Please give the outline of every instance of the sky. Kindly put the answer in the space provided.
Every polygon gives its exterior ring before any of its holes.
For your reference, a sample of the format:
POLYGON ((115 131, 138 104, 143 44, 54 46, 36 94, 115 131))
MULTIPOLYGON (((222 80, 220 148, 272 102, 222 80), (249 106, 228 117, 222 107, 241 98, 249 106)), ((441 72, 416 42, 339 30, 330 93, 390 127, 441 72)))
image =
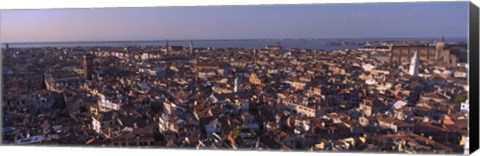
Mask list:
POLYGON ((468 37, 468 2, 426 2, 422 3, 373 3, 351 4, 320 4, 278 5, 236 6, 151 7, 139 8, 108 8, 74 9, 22 10, 0 10, 0 41, 5 42, 58 42, 81 41, 123 41, 146 40, 161 40, 168 39, 172 40, 225 39, 266 39, 289 38, 390 38, 433 37, 468 37))

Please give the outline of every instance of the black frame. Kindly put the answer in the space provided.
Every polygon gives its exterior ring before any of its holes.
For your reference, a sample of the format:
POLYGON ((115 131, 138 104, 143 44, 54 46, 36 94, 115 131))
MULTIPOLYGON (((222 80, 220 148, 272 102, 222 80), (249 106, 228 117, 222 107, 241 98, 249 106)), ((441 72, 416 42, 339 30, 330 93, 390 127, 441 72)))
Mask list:
POLYGON ((474 4, 470 1, 469 12, 469 84, 469 100, 470 104, 469 125, 470 130, 469 131, 469 137, 470 141, 469 146, 469 150, 470 154, 477 150, 478 150, 480 141, 479 142, 480 137, 479 132, 480 134, 479 120, 480 116, 479 115, 479 98, 480 100, 479 93, 479 8, 474 4))

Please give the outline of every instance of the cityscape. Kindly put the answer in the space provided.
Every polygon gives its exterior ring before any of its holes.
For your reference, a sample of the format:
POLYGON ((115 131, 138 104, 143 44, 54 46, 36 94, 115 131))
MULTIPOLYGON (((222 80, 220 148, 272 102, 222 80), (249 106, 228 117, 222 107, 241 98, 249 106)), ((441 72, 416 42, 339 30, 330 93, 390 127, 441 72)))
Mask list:
POLYGON ((438 32, 438 38, 413 40, 359 39, 354 41, 332 40, 315 43, 315 39, 272 39, 267 42, 255 40, 247 42, 264 46, 256 48, 240 45, 238 41, 212 41, 211 45, 230 44, 226 46, 198 46, 199 40, 168 40, 142 45, 141 42, 116 45, 107 41, 102 45, 68 43, 72 46, 52 43, 47 46, 31 46, 4 42, 2 46, 2 144, 11 145, 80 146, 128 148, 134 147, 222 150, 254 150, 363 152, 459 154, 468 153, 469 132, 468 67, 468 47, 465 40, 453 40, 441 36, 443 32, 438 32), (306 48, 299 45, 308 44, 319 47, 306 48))

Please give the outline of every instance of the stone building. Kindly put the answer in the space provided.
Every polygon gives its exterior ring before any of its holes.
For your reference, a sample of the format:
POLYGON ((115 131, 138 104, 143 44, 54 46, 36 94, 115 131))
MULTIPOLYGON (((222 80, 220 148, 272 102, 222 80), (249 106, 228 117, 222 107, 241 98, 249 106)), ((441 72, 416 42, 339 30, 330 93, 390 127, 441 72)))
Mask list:
POLYGON ((462 45, 448 45, 443 38, 441 42, 436 43, 436 46, 423 45, 411 46, 393 46, 389 56, 391 64, 396 65, 408 64, 411 59, 417 51, 419 56, 418 56, 421 61, 429 63, 438 64, 442 64, 448 67, 453 67, 460 61, 461 55, 462 50, 464 53, 466 50, 466 46, 462 45))

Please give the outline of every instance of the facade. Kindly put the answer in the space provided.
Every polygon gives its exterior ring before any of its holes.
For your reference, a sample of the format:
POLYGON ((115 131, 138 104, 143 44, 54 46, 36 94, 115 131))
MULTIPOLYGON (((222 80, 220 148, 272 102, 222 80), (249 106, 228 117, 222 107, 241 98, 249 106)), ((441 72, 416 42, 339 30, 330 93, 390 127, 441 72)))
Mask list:
POLYGON ((106 96, 102 94, 98 94, 100 98, 98 102, 99 111, 102 112, 116 111, 120 110, 120 109, 124 102, 122 96, 106 96))
POLYGON ((418 52, 415 52, 415 53, 411 60, 410 65, 409 71, 409 75, 413 76, 417 76, 418 75, 419 61, 418 52))
POLYGON ((83 81, 80 75, 75 74, 77 73, 71 72, 65 72, 61 72, 45 73, 44 76, 44 80, 45 88, 49 91, 57 92, 60 93, 67 89, 72 88, 79 87, 83 81))
POLYGON ((112 112, 107 112, 105 113, 100 114, 97 116, 93 116, 91 126, 92 124, 92 130, 99 134, 103 134, 107 132, 107 131, 110 126, 114 126, 116 123, 115 119, 116 113, 112 112))
POLYGON ((447 67, 455 67, 458 62, 460 62, 459 53, 466 52, 466 45, 447 45, 443 38, 442 41, 438 42, 435 46, 424 45, 410 46, 393 46, 390 53, 390 60, 389 62, 393 65, 400 65, 408 63, 414 54, 418 51, 418 56, 421 61, 436 63, 444 65, 447 67))

